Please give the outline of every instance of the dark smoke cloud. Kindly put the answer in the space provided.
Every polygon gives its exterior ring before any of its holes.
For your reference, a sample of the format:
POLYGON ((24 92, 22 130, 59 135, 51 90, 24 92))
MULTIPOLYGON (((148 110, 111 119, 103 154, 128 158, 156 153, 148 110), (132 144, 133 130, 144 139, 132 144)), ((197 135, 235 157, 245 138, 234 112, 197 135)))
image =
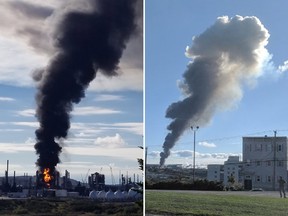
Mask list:
POLYGON ((53 40, 55 52, 48 65, 45 69, 39 70, 35 76, 38 83, 38 91, 36 96, 37 106, 36 115, 40 123, 40 127, 36 132, 37 142, 35 146, 36 151, 39 156, 37 163, 40 169, 47 167, 53 171, 59 160, 59 155, 61 151, 61 147, 59 144, 59 139, 67 137, 68 130, 70 126, 70 113, 73 107, 73 103, 79 103, 81 99, 85 96, 85 91, 91 81, 95 78, 97 71, 101 71, 106 76, 112 76, 117 75, 118 64, 128 41, 132 35, 136 32, 135 12, 136 0, 89 0, 90 11, 75 11, 65 12, 53 32, 53 40))
MULTIPOLYGON (((0 12, 1 16, 0 23, 0 29, 1 35, 0 40, 3 44, 3 39, 8 38, 8 40, 15 40, 17 45, 24 45, 21 54, 26 55, 28 59, 42 59, 34 64, 34 68, 27 63, 27 70, 23 70, 21 74, 27 78, 23 79, 19 78, 15 83, 15 77, 21 77, 16 73, 11 76, 6 75, 7 70, 0 71, 0 82, 11 85, 34 86, 34 81, 30 79, 31 71, 46 64, 56 52, 54 44, 55 28, 62 20, 65 14, 72 12, 90 13, 99 9, 91 6, 91 0, 49 0, 45 1, 23 0, 2 0, 0 3, 0 12)), ((89 91, 113 91, 124 90, 143 91, 143 85, 142 81, 143 75, 143 64, 142 60, 143 46, 142 48, 143 40, 143 13, 142 15, 143 3, 141 0, 135 0, 135 22, 137 26, 135 31, 137 35, 130 39, 122 56, 118 72, 120 76, 113 78, 108 78, 98 72, 98 79, 94 79, 90 84, 89 91)), ((36 76, 41 77, 38 72, 42 70, 37 69, 36 76)), ((21 60, 14 64, 22 64, 21 60)), ((1 65, 5 64, 5 60, 1 65)))
POLYGON ((10 38, 16 37, 24 40, 25 44, 29 44, 37 53, 46 54, 48 53, 49 55, 52 53, 51 49, 52 49, 47 33, 47 28, 45 24, 47 18, 53 14, 55 8, 45 5, 40 5, 34 2, 29 2, 18 0, 13 0, 5 1, 5 0, 0 2, 0 14, 1 12, 0 26, 1 36, 5 36, 10 38))
POLYGON ((173 103, 169 106, 166 112, 166 117, 174 120, 166 127, 170 131, 165 138, 161 155, 160 163, 161 167, 165 162, 165 160, 170 154, 170 149, 173 147, 184 131, 192 126, 205 126, 210 122, 216 111, 228 109, 241 100, 243 83, 249 84, 261 75, 261 70, 269 56, 269 54, 265 47, 268 43, 269 33, 261 23, 257 17, 246 17, 236 16, 230 19, 226 17, 219 17, 215 23, 202 34, 193 38, 193 46, 186 48, 186 55, 193 59, 188 65, 183 77, 180 87, 186 97, 184 100, 173 103))

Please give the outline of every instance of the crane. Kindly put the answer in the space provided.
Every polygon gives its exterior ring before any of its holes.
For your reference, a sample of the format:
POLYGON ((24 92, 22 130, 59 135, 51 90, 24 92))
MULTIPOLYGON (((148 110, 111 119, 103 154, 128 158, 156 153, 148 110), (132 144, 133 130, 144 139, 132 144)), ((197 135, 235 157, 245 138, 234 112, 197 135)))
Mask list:
POLYGON ((90 170, 90 168, 89 168, 86 175, 85 180, 86 181, 85 184, 89 183, 88 182, 88 177, 90 170))
POLYGON ((114 185, 115 183, 114 174, 113 176, 112 166, 109 165, 110 169, 111 175, 112 184, 114 185))

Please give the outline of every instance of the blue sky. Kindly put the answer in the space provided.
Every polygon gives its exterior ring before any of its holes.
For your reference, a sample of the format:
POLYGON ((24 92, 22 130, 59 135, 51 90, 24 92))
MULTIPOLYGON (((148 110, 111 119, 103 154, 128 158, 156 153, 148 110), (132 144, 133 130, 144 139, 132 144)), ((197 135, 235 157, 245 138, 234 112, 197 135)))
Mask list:
MULTIPOLYGON (((88 171, 89 173, 100 172, 106 174, 106 183, 112 183, 110 166, 117 184, 119 173, 126 174, 133 178, 133 173, 142 180, 142 173, 139 169, 137 159, 143 157, 143 152, 138 146, 143 146, 143 88, 142 37, 141 32, 129 41, 120 63, 119 77, 107 78, 98 73, 96 78, 90 85, 83 100, 74 107, 68 139, 63 141, 63 149, 61 155, 61 162, 57 167, 62 176, 66 169, 71 173, 71 177, 80 181, 84 180, 88 171)), ((51 0, 37 3, 31 0, 9 1, 3 0, 0 4, 1 19, 0 24, 0 109, 1 113, 0 124, 0 168, 3 177, 6 169, 6 160, 10 159, 10 176, 15 169, 17 175, 29 174, 34 176, 37 169, 35 163, 38 157, 34 150, 35 138, 34 132, 39 127, 35 114, 36 103, 34 99, 36 91, 36 85, 33 81, 32 74, 34 70, 45 66, 49 60, 49 42, 46 38, 50 28, 49 24, 53 23, 54 11, 64 11, 68 8, 77 8, 78 1, 71 1, 69 7, 62 1, 51 0), (33 38, 32 30, 39 30, 43 37, 33 38), (53 11, 52 16, 46 16, 45 11, 53 11)))
MULTIPOLYGON (((270 36, 266 48, 270 55, 269 65, 264 66, 261 76, 257 78, 253 85, 246 85, 242 87, 243 97, 232 108, 226 111, 216 112, 212 119, 211 123, 199 129, 196 134, 196 166, 202 167, 210 163, 222 163, 230 155, 241 155, 242 149, 242 136, 273 136, 273 130, 277 130, 277 136, 288 136, 288 129, 286 116, 288 106, 287 102, 288 82, 287 71, 280 73, 279 67, 288 59, 287 47, 288 41, 288 31, 285 24, 288 17, 286 10, 288 3, 284 1, 277 2, 265 1, 222 1, 160 0, 146 0, 146 13, 145 20, 146 24, 145 35, 145 77, 146 81, 145 90, 146 97, 145 106, 145 142, 148 149, 148 163, 159 163, 159 154, 162 150, 162 145, 168 131, 166 127, 172 120, 165 117, 166 108, 172 103, 184 99, 177 85, 177 80, 181 80, 189 60, 185 55, 185 48, 192 45, 192 37, 202 34, 206 29, 214 24, 217 18, 222 16, 235 17, 235 15, 246 16, 256 16, 269 32, 270 36)), ((166 164, 173 163, 192 164, 193 134, 191 130, 187 130, 173 148, 170 157, 166 160, 166 164)))

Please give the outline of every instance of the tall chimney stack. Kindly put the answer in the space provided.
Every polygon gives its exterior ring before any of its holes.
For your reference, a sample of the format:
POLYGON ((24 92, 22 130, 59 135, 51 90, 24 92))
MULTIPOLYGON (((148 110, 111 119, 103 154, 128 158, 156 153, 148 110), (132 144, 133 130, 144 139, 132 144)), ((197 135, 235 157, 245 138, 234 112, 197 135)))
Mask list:
POLYGON ((9 183, 8 180, 8 176, 9 164, 9 160, 7 160, 7 168, 5 172, 5 181, 7 187, 9 183))
POLYGON ((9 166, 9 160, 7 160, 7 174, 8 176, 9 166))

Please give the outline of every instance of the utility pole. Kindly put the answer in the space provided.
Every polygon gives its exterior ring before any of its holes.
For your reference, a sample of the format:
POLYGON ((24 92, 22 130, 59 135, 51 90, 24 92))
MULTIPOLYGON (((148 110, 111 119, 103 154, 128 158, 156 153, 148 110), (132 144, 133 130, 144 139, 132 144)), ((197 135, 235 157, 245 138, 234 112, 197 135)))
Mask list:
POLYGON ((144 165, 145 163, 144 171, 145 169, 144 177, 146 177, 147 163, 147 157, 148 151, 148 147, 146 147, 145 150, 145 160, 144 165))
POLYGON ((273 154, 274 152, 273 157, 273 189, 275 192, 276 188, 276 152, 277 148, 276 141, 276 136, 277 132, 275 129, 274 133, 273 148, 273 154))
POLYGON ((193 184, 195 181, 195 151, 196 137, 196 132, 199 128, 199 126, 193 127, 192 125, 191 128, 192 132, 193 130, 194 137, 194 141, 193 145, 194 143, 193 148, 193 184))

